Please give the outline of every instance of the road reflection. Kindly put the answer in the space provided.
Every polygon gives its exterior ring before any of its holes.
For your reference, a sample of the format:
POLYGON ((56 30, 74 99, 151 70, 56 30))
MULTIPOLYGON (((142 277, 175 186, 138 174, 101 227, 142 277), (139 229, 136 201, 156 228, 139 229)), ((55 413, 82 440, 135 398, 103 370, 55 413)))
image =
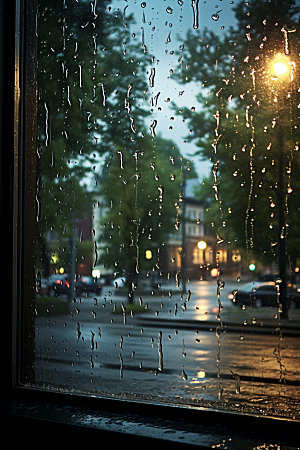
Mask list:
POLYGON ((229 292, 236 287, 234 283, 226 283, 220 297, 223 308, 218 319, 219 308, 216 282, 189 282, 190 295, 184 294, 179 289, 172 286, 160 293, 145 292, 141 308, 137 295, 134 302, 140 309, 131 313, 125 292, 107 287, 101 296, 77 298, 69 306, 69 313, 62 315, 50 315, 51 307, 42 314, 38 313, 36 317, 36 383, 70 386, 80 389, 89 389, 92 383, 94 391, 131 393, 146 392, 152 395, 166 397, 171 393, 185 400, 214 400, 234 398, 251 399, 258 395, 271 392, 275 387, 281 395, 289 395, 290 389, 300 398, 299 375, 300 371, 297 320, 293 319, 289 323, 290 328, 281 324, 275 308, 237 308, 227 297, 229 292), (126 307, 126 324, 123 319, 122 304, 126 307), (175 317, 174 312, 176 303, 178 311, 175 317))

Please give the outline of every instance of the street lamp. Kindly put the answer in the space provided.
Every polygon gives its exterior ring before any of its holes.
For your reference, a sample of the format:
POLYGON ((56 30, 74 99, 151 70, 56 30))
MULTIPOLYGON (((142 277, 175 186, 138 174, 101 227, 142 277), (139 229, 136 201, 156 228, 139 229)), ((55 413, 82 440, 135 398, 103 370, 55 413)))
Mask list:
MULTIPOLYGON (((278 256, 279 276, 281 280, 280 285, 280 301, 283 308, 282 312, 283 318, 288 318, 287 291, 286 257, 285 227, 286 229, 285 211, 284 175, 283 144, 283 132, 282 121, 278 120, 278 132, 277 136, 278 140, 278 195, 279 217, 278 216, 279 225, 279 247, 278 256)), ((275 77, 273 75, 272 79, 279 84, 277 91, 276 90, 278 109, 277 113, 279 116, 279 111, 283 104, 283 82, 286 81, 289 73, 291 74, 292 66, 287 55, 277 55, 273 63, 273 69, 275 77)))
POLYGON ((207 243, 204 241, 199 241, 197 244, 198 248, 201 250, 205 250, 207 246, 207 243))
POLYGON ((289 57, 287 55, 277 54, 272 62, 272 78, 276 81, 278 80, 283 81, 289 73, 291 73, 292 64, 289 57))
POLYGON ((277 77, 284 75, 287 71, 288 69, 285 63, 281 62, 275 62, 273 66, 275 73, 277 77))

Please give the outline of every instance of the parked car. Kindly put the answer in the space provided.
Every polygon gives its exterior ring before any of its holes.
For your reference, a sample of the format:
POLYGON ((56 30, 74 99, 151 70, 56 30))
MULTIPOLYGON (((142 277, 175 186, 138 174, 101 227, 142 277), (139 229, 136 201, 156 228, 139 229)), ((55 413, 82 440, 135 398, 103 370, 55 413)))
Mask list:
MULTIPOLYGON (((251 282, 247 283, 237 290, 235 290, 228 296, 234 304, 249 305, 254 307, 269 306, 278 306, 277 289, 275 282, 251 282)), ((289 303, 290 308, 300 307, 300 294, 297 290, 293 290, 288 288, 287 291, 287 299, 289 303)))
POLYGON ((50 276, 49 276, 47 281, 48 289, 48 295, 53 297, 56 296, 64 294, 68 294, 70 287, 67 274, 54 274, 50 276))
POLYGON ((94 293, 98 295, 100 295, 102 290, 102 285, 99 279, 95 278, 92 276, 83 276, 79 278, 78 278, 75 284, 76 288, 77 295, 80 296, 86 293, 94 293))

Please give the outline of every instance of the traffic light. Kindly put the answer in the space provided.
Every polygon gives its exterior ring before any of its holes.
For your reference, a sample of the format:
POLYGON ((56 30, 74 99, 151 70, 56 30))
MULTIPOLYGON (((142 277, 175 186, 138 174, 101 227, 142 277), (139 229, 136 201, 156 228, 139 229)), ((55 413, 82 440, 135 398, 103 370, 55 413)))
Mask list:
POLYGON ((257 266, 253 263, 251 263, 248 267, 250 271, 255 271, 256 267, 257 266))

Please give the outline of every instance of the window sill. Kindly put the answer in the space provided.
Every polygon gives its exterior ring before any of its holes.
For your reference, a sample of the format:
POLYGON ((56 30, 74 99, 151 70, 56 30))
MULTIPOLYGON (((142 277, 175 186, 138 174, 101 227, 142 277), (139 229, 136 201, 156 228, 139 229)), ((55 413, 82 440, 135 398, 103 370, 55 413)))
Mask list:
POLYGON ((46 442, 60 444, 64 442, 78 444, 81 438, 87 438, 108 439, 115 444, 140 444, 150 440, 156 445, 171 443, 173 448, 196 445, 201 449, 216 448, 232 450, 246 450, 261 448, 268 449, 271 444, 282 449, 291 450, 299 449, 297 437, 298 422, 217 412, 206 410, 197 410, 189 408, 178 408, 168 405, 140 404, 132 402, 103 399, 66 394, 61 394, 30 389, 16 388, 13 392, 12 399, 1 404, 0 409, 1 425, 5 435, 12 437, 12 428, 17 433, 14 439, 22 441, 25 436, 39 436, 43 435, 46 442))

